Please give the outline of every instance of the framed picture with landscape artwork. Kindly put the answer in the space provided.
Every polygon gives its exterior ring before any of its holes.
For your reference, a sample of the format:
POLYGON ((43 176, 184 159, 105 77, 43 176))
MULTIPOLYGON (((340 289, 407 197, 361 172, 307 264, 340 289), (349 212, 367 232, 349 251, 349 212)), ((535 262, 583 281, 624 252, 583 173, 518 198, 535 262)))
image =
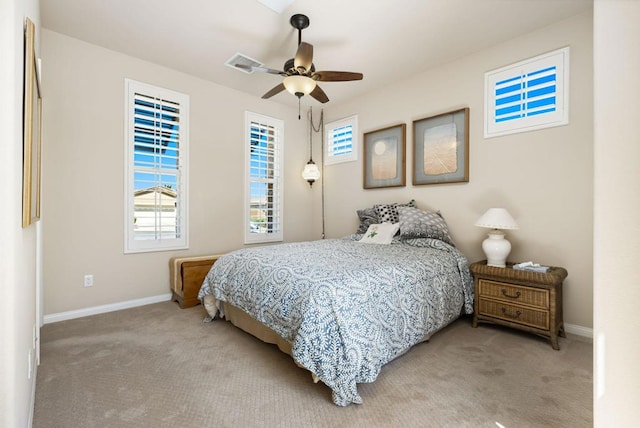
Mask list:
POLYGON ((465 182, 469 182, 469 107, 418 120, 413 121, 414 154, 413 152, 413 185, 420 185, 465 182))
POLYGON ((24 84, 23 115, 24 119, 23 162, 23 199, 22 226, 26 227, 38 220, 40 216, 41 146, 41 123, 42 107, 40 91, 39 69, 35 54, 35 25, 29 18, 25 19, 24 84))
POLYGON ((406 185, 406 166, 405 162, 406 152, 406 124, 400 124, 369 132, 364 134, 364 173, 363 188, 367 189, 389 187, 401 187, 406 185))

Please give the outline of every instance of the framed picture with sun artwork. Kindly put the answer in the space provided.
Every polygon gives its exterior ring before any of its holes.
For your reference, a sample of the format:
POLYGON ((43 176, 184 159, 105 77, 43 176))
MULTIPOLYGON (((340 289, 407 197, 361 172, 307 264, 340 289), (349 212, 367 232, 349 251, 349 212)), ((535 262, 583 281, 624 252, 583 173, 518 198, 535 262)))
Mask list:
POLYGON ((404 123, 365 133, 364 134, 364 171, 363 188, 368 189, 390 187, 402 187, 406 185, 406 125, 404 123))
POLYGON ((413 185, 469 182, 469 107, 457 110, 414 121, 413 126, 414 149, 413 158, 413 185))

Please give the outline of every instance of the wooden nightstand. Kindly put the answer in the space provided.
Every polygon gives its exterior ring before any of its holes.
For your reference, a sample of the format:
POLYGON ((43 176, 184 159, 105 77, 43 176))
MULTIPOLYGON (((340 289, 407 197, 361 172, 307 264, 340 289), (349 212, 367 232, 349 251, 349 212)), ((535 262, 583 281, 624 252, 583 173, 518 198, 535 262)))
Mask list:
POLYGON ((503 268, 487 266, 486 260, 471 264, 470 269, 474 276, 475 292, 473 327, 477 327, 478 322, 488 322, 502 325, 533 333, 550 339, 553 349, 559 350, 558 336, 565 337, 562 307, 562 284, 568 273, 563 267, 551 267, 547 273, 541 273, 530 271, 512 269, 513 263, 507 263, 507 267, 503 268))
POLYGON ((179 303, 180 308, 186 308, 198 305, 200 302, 197 298, 198 293, 205 277, 213 265, 221 255, 210 255, 208 256, 186 257, 175 257, 170 259, 170 281, 172 292, 172 300, 179 303))

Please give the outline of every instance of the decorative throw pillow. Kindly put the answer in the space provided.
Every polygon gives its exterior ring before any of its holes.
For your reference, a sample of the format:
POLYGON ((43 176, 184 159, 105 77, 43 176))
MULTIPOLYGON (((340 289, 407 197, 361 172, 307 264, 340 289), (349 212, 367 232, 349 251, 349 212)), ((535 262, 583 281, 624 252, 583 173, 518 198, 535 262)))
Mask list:
POLYGON ((359 242, 365 243, 378 244, 389 244, 392 242, 394 235, 398 232, 399 228, 399 224, 382 223, 380 224, 374 224, 370 225, 366 232, 359 242))
POLYGON ((454 245, 452 238, 449 234, 448 227, 445 221, 438 212, 431 212, 423 211, 419 209, 410 207, 398 207, 400 232, 401 238, 432 238, 441 240, 451 245, 454 245))
POLYGON ((405 204, 400 204, 396 203, 390 204, 377 204, 373 206, 377 214, 379 222, 399 223, 398 211, 398 207, 416 207, 415 200, 412 199, 411 201, 405 204))
POLYGON ((371 224, 376 224, 380 223, 378 216, 374 208, 369 208, 364 209, 356 211, 360 220, 360 224, 358 229, 356 233, 361 234, 365 233, 371 224))

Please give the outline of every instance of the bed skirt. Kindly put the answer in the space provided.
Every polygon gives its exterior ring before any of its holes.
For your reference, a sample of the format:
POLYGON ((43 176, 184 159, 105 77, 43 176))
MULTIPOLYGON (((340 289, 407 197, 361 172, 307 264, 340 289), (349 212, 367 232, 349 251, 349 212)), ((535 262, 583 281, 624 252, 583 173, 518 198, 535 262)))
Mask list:
MULTIPOLYGON (((283 352, 291 356, 297 366, 306 369, 293 359, 291 344, 279 335, 275 331, 254 318, 242 310, 226 302, 217 301, 212 295, 205 295, 203 301, 205 308, 212 319, 218 317, 223 318, 230 322, 235 326, 264 342, 270 344, 274 344, 283 352)), ((418 343, 427 342, 438 330, 425 335, 418 343)), ((315 374, 311 372, 313 382, 316 383, 320 380, 315 374)))

